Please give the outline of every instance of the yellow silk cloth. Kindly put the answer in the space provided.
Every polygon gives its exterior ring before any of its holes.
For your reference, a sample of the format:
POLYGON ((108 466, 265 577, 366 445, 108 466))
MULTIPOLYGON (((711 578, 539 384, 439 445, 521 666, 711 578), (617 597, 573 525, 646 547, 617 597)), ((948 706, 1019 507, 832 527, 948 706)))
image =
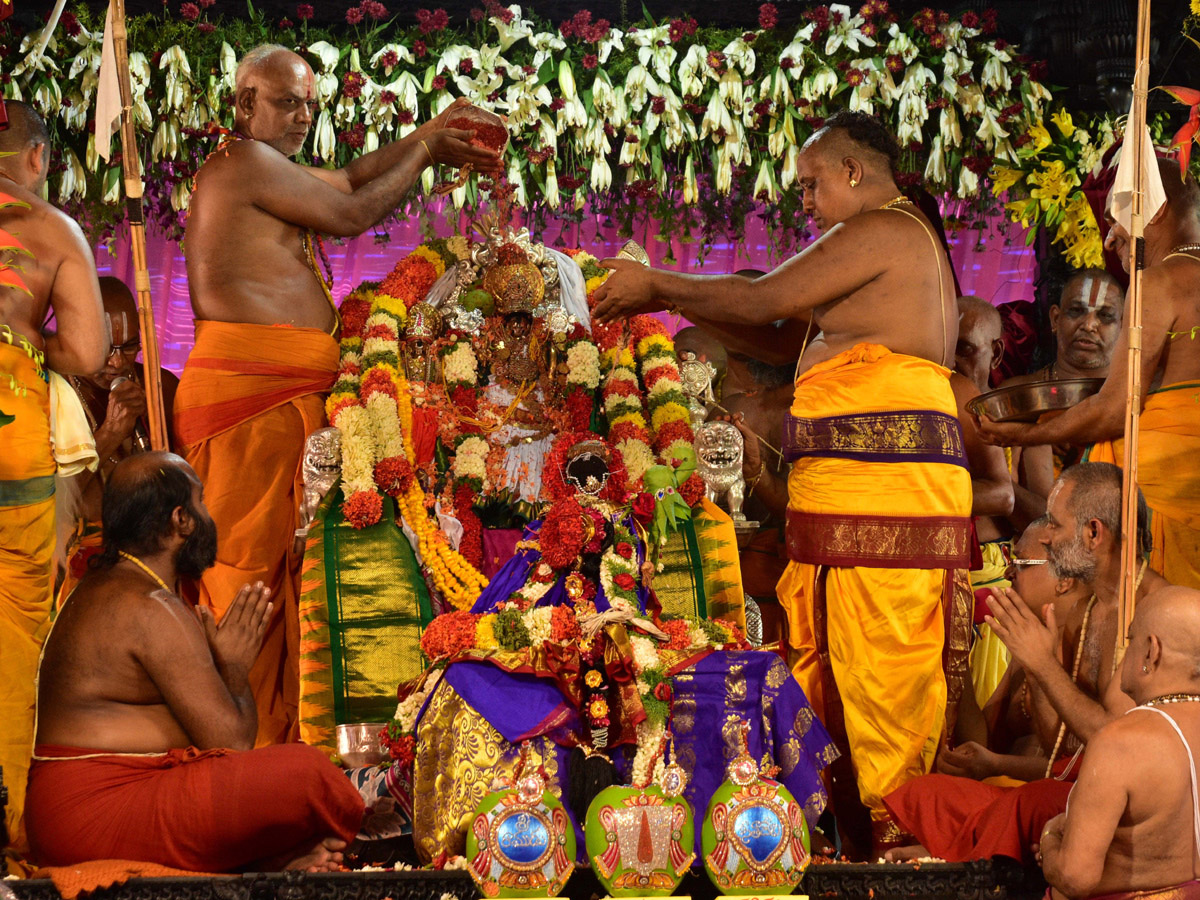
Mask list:
MULTIPOLYGON (((418 854, 426 863, 442 852, 451 856, 464 854, 466 837, 477 807, 496 782, 513 778, 519 763, 519 753, 479 712, 475 712, 444 678, 433 691, 417 727, 413 781, 414 805, 413 839, 418 854)), ((558 794, 566 787, 560 783, 558 761, 553 742, 545 736, 532 740, 528 767, 545 771, 548 788, 558 794)))
MULTIPOLYGON (((1149 566, 1173 584, 1200 589, 1200 381, 1166 386, 1150 393, 1140 416, 1137 480, 1150 509, 1154 545, 1149 566)), ((1123 464, 1123 440, 1094 444, 1088 457, 1089 461, 1123 464)))
POLYGON ((24 847, 24 835, 21 823, 33 738, 36 670, 41 648, 49 629, 53 589, 52 561, 55 539, 54 461, 50 440, 49 390, 40 365, 41 355, 5 329, 0 329, 0 420, 0 462, 0 760, 8 793, 6 822, 13 845, 24 847))
MULTIPOLYGON (((1008 651, 989 626, 981 623, 970 652, 970 669, 973 688, 978 705, 981 710, 993 694, 1008 668, 1010 658, 1008 651)), ((970 572, 972 590, 1011 587, 1011 583, 1006 577, 1007 563, 1004 557, 1003 547, 1008 541, 986 542, 981 545, 983 564, 980 569, 970 572)))
POLYGON ((730 516, 705 497, 693 509, 691 519, 676 531, 671 532, 659 555, 660 569, 654 577, 654 588, 664 615, 727 619, 745 630, 745 606, 736 533, 730 516))
MULTIPOLYGON (((881 798, 907 781, 930 770, 945 725, 947 686, 943 668, 946 598, 952 597, 953 569, 966 567, 971 499, 970 476, 965 467, 945 462, 913 462, 809 455, 795 461, 789 476, 789 512, 843 520, 846 527, 826 530, 831 547, 799 546, 789 537, 790 562, 776 589, 789 620, 789 643, 799 656, 793 671, 822 721, 828 721, 815 622, 817 577, 824 576, 829 662, 844 712, 845 728, 862 800, 876 822, 889 819, 881 798), (897 549, 944 559, 936 568, 884 568, 897 549), (825 566, 795 560, 799 554, 824 555, 862 554, 864 566, 825 566), (913 526, 922 539, 907 542, 903 522, 913 526), (871 523, 855 531, 859 517, 871 523)), ((957 414, 947 369, 922 359, 895 354, 881 346, 862 344, 812 368, 797 380, 792 416, 812 420, 866 413, 931 412, 953 417, 957 414)), ((874 444, 889 450, 887 436, 874 444)), ((901 449, 902 435, 896 435, 895 447, 901 449)))
POLYGON ((257 747, 298 738, 300 633, 298 603, 302 557, 293 547, 303 493, 301 463, 306 436, 326 424, 322 392, 331 387, 338 360, 338 345, 327 333, 314 329, 197 321, 195 345, 186 365, 174 402, 175 433, 183 447, 183 454, 204 485, 204 501, 218 528, 218 559, 197 584, 198 601, 222 616, 242 586, 260 580, 271 589, 274 611, 258 658, 249 675, 259 718, 257 747))

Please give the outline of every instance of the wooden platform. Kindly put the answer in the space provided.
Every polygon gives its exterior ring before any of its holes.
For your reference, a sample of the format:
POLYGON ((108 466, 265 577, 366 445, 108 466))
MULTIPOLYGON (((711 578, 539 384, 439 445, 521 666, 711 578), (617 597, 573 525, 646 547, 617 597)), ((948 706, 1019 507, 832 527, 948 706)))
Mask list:
MULTIPOLYGON (((189 877, 135 880, 89 895, 94 900, 390 900, 441 900, 446 894, 461 900, 481 896, 469 876, 461 871, 389 871, 325 874, 279 873, 218 877, 189 877)), ((1037 900, 1045 889, 1038 872, 1026 872, 1014 863, 1001 859, 960 864, 824 864, 811 866, 798 892, 815 898, 847 898, 869 900, 1037 900)), ((576 870, 564 893, 574 900, 588 900, 605 896, 590 870, 576 870)), ((5 882, 19 900, 57 900, 59 895, 50 881, 5 882)), ((712 900, 718 893, 703 875, 690 875, 675 893, 699 900, 712 900)))

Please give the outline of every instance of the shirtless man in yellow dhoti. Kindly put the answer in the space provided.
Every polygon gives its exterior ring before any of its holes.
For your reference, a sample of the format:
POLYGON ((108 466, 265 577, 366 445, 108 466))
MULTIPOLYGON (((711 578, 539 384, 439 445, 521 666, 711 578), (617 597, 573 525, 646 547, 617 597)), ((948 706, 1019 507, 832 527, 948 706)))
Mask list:
POLYGON ((77 223, 41 199, 49 162, 49 137, 42 118, 24 102, 7 101, 9 128, 0 133, 0 193, 21 203, 0 209, 0 227, 19 240, 30 254, 3 254, 28 291, 7 283, 0 287, 0 764, 8 794, 6 821, 10 841, 20 850, 24 835, 20 824, 33 739, 34 682, 38 657, 49 628, 54 575, 52 565, 55 537, 55 464, 50 441, 49 387, 43 364, 62 374, 89 374, 102 367, 106 340, 99 288, 91 249, 77 223), (56 317, 57 333, 43 335, 42 327, 51 309, 56 317))
POLYGON ((846 736, 861 799, 870 812, 876 854, 902 838, 882 803, 882 796, 930 769, 945 723, 947 688, 943 673, 944 611, 952 592, 953 570, 969 566, 971 485, 949 377, 958 331, 956 295, 948 261, 928 221, 905 198, 894 181, 895 140, 878 121, 862 113, 838 113, 804 145, 797 168, 806 211, 823 234, 814 244, 763 278, 677 275, 614 259, 605 263, 617 271, 599 290, 596 318, 604 320, 669 306, 721 336, 727 347, 775 364, 795 359, 800 348, 794 401, 785 426, 784 443, 789 460, 787 542, 791 562, 776 590, 789 616, 789 641, 799 657, 793 670, 824 722, 846 736))
POLYGON ((302 57, 280 46, 263 46, 247 52, 236 73, 235 129, 198 171, 186 232, 189 289, 196 320, 196 342, 177 391, 174 415, 176 443, 207 489, 208 505, 221 537, 218 559, 199 582, 198 600, 221 617, 242 584, 262 581, 272 590, 276 607, 251 677, 259 718, 258 745, 294 740, 298 734, 299 556, 292 548, 302 494, 300 463, 306 435, 325 425, 323 392, 331 388, 338 359, 337 326, 326 274, 321 271, 320 234, 349 237, 361 234, 395 209, 427 166, 439 162, 494 173, 500 165, 497 153, 469 144, 472 133, 443 127, 453 107, 405 137, 334 170, 301 166, 289 159, 302 149, 311 126, 315 92, 313 71, 302 57))
MULTIPOLYGON (((1167 202, 1145 227, 1145 268, 1143 276, 1142 368, 1143 409, 1140 419, 1138 482, 1150 507, 1154 546, 1150 566, 1173 584, 1200 589, 1200 262, 1200 188, 1192 174, 1181 180, 1177 161, 1158 160, 1167 202)), ((1119 440, 1123 435, 1128 362, 1128 335, 1123 332, 1114 351, 1108 375, 1101 391, 1054 419, 1031 425, 981 420, 980 431, 985 440, 999 445, 1085 444, 1119 440)), ((1112 218, 1106 244, 1128 268, 1130 234, 1112 218)), ((1121 463, 1121 447, 1101 444, 1093 448, 1089 460, 1121 463)))

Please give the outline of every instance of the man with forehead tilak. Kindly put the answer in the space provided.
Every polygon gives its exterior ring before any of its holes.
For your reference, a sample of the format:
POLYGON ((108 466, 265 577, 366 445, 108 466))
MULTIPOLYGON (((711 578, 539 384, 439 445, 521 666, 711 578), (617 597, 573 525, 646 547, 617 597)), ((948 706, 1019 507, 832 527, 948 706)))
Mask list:
POLYGON ((338 359, 337 326, 319 235, 358 236, 392 212, 430 163, 471 164, 476 171, 494 173, 501 166, 497 153, 468 144, 473 133, 443 127, 454 105, 407 136, 336 169, 308 168, 289 159, 302 149, 313 121, 314 76, 306 60, 283 47, 268 45, 247 52, 236 73, 235 128, 198 171, 186 229, 188 279, 197 335, 175 399, 175 433, 183 454, 204 483, 221 540, 217 562, 198 582, 198 601, 221 615, 241 584, 261 581, 271 588, 277 604, 251 677, 260 722, 259 745, 297 738, 300 554, 293 545, 303 493, 300 464, 306 436, 326 424, 323 393, 331 387, 338 359))
MULTIPOLYGON (((1154 547, 1150 565, 1172 583, 1200 589, 1200 339, 1200 189, 1193 174, 1182 178, 1176 161, 1158 160, 1166 202, 1145 226, 1145 269, 1143 274, 1142 373, 1143 406, 1140 421, 1138 480, 1150 508, 1154 547)), ((984 439, 1000 445, 1097 444, 1088 455, 1092 461, 1121 462, 1123 452, 1119 442, 1123 434, 1127 392, 1128 335, 1123 331, 1114 350, 1110 370, 1102 389, 1056 418, 1030 425, 982 420, 979 427, 984 439)), ((1129 269, 1130 233, 1113 217, 1111 193, 1107 215, 1111 226, 1105 243, 1129 269)))
MULTIPOLYGON (((1056 356, 1052 362, 1033 373, 1008 379, 1000 385, 1006 387, 1035 382, 1107 378, 1122 324, 1123 293, 1117 280, 1103 269, 1089 268, 1073 273, 1064 283, 1059 301, 1049 307, 1049 323, 1056 340, 1056 356)), ((1013 448, 1012 466, 1014 477, 1015 502, 1013 527, 1019 527, 1045 513, 1047 498, 1055 480, 1064 469, 1079 461, 1084 449, 1065 445, 1053 446, 1046 445, 1013 448)))
MULTIPOLYGON (((129 287, 115 277, 103 276, 99 281, 110 342, 104 367, 89 376, 68 376, 68 381, 79 397, 95 439, 99 463, 96 471, 85 470, 74 477, 82 500, 68 552, 67 572, 58 594, 60 603, 66 599, 86 570, 87 561, 100 547, 101 498, 108 476, 119 461, 130 455, 150 449, 142 364, 136 360, 142 348, 139 315, 129 287)), ((160 369, 164 408, 171 410, 179 379, 168 369, 160 369)))
POLYGON ((946 609, 953 594, 954 570, 969 567, 970 481, 949 375, 958 328, 951 268, 929 222, 899 191, 893 174, 899 147, 881 123, 866 114, 840 112, 805 143, 797 164, 805 211, 823 235, 809 247, 764 277, 681 275, 608 259, 615 272, 598 290, 595 316, 601 321, 670 307, 716 335, 730 349, 776 365, 800 358, 783 443, 791 468, 785 483, 766 471, 757 490, 787 496, 787 545, 791 561, 776 590, 789 619, 789 644, 797 659, 793 671, 831 733, 842 732, 854 769, 834 785, 857 784, 857 796, 833 797, 840 826, 850 820, 856 800, 869 809, 871 835, 859 838, 857 852, 881 851, 902 839, 881 797, 930 768, 946 723, 947 681, 943 671, 946 609))

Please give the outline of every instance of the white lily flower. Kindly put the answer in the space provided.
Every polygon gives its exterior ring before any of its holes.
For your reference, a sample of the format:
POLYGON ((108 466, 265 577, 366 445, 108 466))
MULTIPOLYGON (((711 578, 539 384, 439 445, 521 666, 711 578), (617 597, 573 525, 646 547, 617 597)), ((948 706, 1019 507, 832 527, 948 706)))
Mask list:
MULTIPOLYGON (((722 101, 718 91, 713 91, 700 126, 700 138, 716 135, 719 131, 727 136, 733 131, 734 125, 728 109, 722 101)), ((715 136, 714 141, 719 140, 715 136)))
POLYGON ((546 184, 544 196, 546 204, 552 209, 557 209, 560 205, 561 201, 556 170, 555 159, 552 157, 547 160, 546 167, 546 184))
POLYGON ((318 104, 323 108, 328 106, 336 95, 341 82, 336 75, 331 72, 324 72, 316 78, 315 92, 318 104))
POLYGON ((1044 111, 1044 104, 1052 99, 1050 92, 1041 83, 1027 77, 1024 83, 1028 86, 1026 93, 1026 101, 1034 118, 1041 118, 1044 111))
POLYGON ((558 70, 558 83, 561 95, 564 101, 569 101, 577 96, 577 89, 572 68, 568 59, 564 58, 560 62, 558 70))
POLYGON ((32 98, 32 104, 40 110, 45 116, 50 117, 56 115, 61 105, 61 90, 57 80, 43 80, 34 91, 32 98))
POLYGON ((753 75, 756 65, 756 55, 752 48, 742 37, 738 37, 725 46, 722 52, 731 65, 736 65, 745 78, 753 75))
POLYGON ((793 95, 790 81, 782 68, 777 68, 760 83, 759 100, 769 99, 779 107, 790 107, 793 103, 793 95))
POLYGON ((940 111, 939 127, 940 137, 945 147, 955 149, 962 145, 962 132, 956 107, 952 103, 940 111))
POLYGON ((798 30, 793 40, 781 53, 779 58, 781 63, 785 59, 791 59, 791 67, 787 70, 792 80, 800 80, 804 71, 804 62, 805 54, 810 45, 815 26, 814 22, 798 30))
POLYGON ((75 90, 67 98, 70 102, 70 106, 64 105, 61 112, 64 123, 69 130, 77 132, 82 132, 86 126, 91 111, 88 103, 81 91, 75 90))
POLYGON ((444 71, 452 76, 459 74, 459 66, 462 61, 469 60, 474 70, 479 70, 481 62, 479 52, 475 48, 460 44, 447 47, 438 60, 435 67, 435 71, 444 71))
POLYGON ((333 158, 336 150, 336 136, 333 124, 332 115, 330 109, 322 109, 319 114, 316 125, 313 131, 313 155, 318 156, 325 161, 333 158))
MULTIPOLYGON (((651 112, 646 124, 647 134, 652 134, 660 122, 664 130, 662 141, 664 149, 673 150, 680 146, 688 134, 682 119, 682 104, 679 98, 670 87, 665 84, 661 86, 664 109, 661 115, 651 112)), ((693 134, 694 138, 694 126, 692 126, 693 134)))
POLYGON ((173 209, 177 212, 185 210, 189 205, 192 192, 189 181, 184 180, 174 185, 171 192, 171 204, 173 209))
POLYGON ((393 68, 400 63, 415 64, 415 58, 409 48, 397 43, 387 43, 370 58, 370 65, 376 68, 380 66, 382 58, 390 53, 396 57, 396 63, 384 66, 384 75, 390 76, 393 68))
POLYGON ((832 56, 841 46, 856 53, 863 47, 875 46, 875 40, 861 31, 861 27, 866 21, 861 15, 851 13, 850 7, 842 4, 833 4, 829 7, 832 18, 840 14, 841 21, 835 25, 831 25, 825 47, 825 56, 832 56))
POLYGON ((753 195, 756 200, 764 200, 770 204, 778 200, 778 191, 775 181, 771 158, 764 158, 759 168, 753 191, 753 195))
POLYGON ((932 140, 929 153, 929 158, 924 171, 924 178, 930 185, 939 186, 946 185, 948 178, 942 135, 937 135, 932 140))
POLYGON ((853 111, 861 111, 874 114, 875 98, 881 82, 879 71, 871 59, 859 59, 852 62, 853 67, 863 74, 861 83, 853 87, 850 96, 849 109, 853 111))
POLYGON ((787 147, 795 145, 798 141, 794 128, 794 117, 784 110, 782 121, 774 120, 772 124, 772 131, 767 141, 768 152, 772 158, 781 158, 787 147))
POLYGON ((803 81, 801 86, 800 95, 811 102, 821 98, 827 95, 832 97, 838 86, 839 82, 837 73, 830 66, 823 65, 818 71, 803 81))
POLYGON ((641 65, 653 68, 659 80, 668 82, 671 77, 671 69, 678 55, 669 38, 669 25, 664 24, 655 27, 642 29, 628 36, 630 41, 638 47, 638 60, 641 65))
POLYGON ((431 194, 436 182, 435 167, 431 166, 423 171, 421 175, 422 192, 427 196, 431 194))
POLYGON ((396 103, 398 107, 416 113, 421 84, 411 72, 405 71, 400 74, 398 78, 386 86, 386 90, 391 91, 397 98, 396 103))
POLYGON ((598 156, 593 159, 590 175, 590 184, 593 190, 599 192, 607 191, 611 187, 612 181, 612 172, 605 156, 598 156))
POLYGON ((531 35, 528 39, 535 51, 531 64, 538 69, 548 59, 553 58, 566 49, 565 41, 556 33, 542 32, 531 35))
POLYGON ((603 65, 606 63, 612 51, 624 52, 624 33, 618 29, 614 28, 610 28, 609 34, 598 43, 596 51, 599 64, 603 65))
POLYGON ((899 55, 907 65, 919 56, 920 51, 907 35, 899 28, 898 24, 894 23, 890 27, 888 32, 891 38, 884 52, 885 55, 899 55))
POLYGON ((593 106, 598 116, 605 118, 609 117, 616 109, 616 94, 606 73, 598 69, 592 86, 593 98, 593 106))
MULTIPOLYGON (((1007 161, 1015 163, 1018 162, 1018 158, 1010 140, 1003 139, 998 141, 993 151, 993 155, 996 161, 1007 161)), ((1089 150, 1085 147, 1081 156, 1086 156, 1089 150)))
POLYGON ((743 79, 736 69, 728 68, 721 77, 718 87, 718 93, 729 109, 732 114, 740 114, 745 108, 743 79))
POLYGON ((1006 91, 1011 89, 1012 81, 1001 55, 991 54, 984 64, 981 80, 982 85, 986 88, 991 88, 1006 91))
POLYGON ((624 167, 630 166, 639 160, 639 153, 640 139, 637 128, 628 127, 624 136, 621 141, 618 157, 618 165, 624 167), (629 141, 627 137, 634 137, 635 141, 629 141))
POLYGON ((578 95, 565 102, 563 107, 557 112, 557 134, 562 135, 568 127, 577 129, 585 127, 588 120, 586 108, 578 95))
POLYGON ((217 118, 202 96, 197 96, 194 102, 187 106, 183 117, 182 126, 186 128, 198 131, 203 130, 213 121, 217 118))
POLYGON ((107 204, 115 204, 120 202, 122 186, 121 167, 117 166, 108 169, 104 178, 104 193, 102 197, 102 203, 107 204))
POLYGON ((692 155, 688 154, 685 163, 683 187, 682 195, 684 203, 689 205, 697 202, 699 195, 698 185, 696 177, 692 155))
POLYGON ((536 85, 535 81, 529 80, 510 85, 503 100, 502 107, 508 111, 509 125, 510 130, 519 129, 538 121, 541 109, 550 105, 552 98, 546 85, 536 85))
POLYGON ((923 94, 912 92, 907 92, 901 98, 899 106, 899 124, 897 130, 897 138, 902 149, 913 142, 922 140, 923 125, 927 118, 928 114, 926 103, 923 94))
POLYGON ((325 41, 319 41, 308 46, 307 52, 318 57, 320 72, 332 72, 336 67, 341 55, 340 49, 325 41))
POLYGON ((979 33, 974 29, 966 29, 959 21, 953 20, 938 27, 945 39, 945 48, 955 50, 965 54, 967 50, 966 39, 979 33))
POLYGON ((715 185, 720 195, 729 195, 732 184, 732 169, 735 161, 734 155, 728 142, 717 151, 717 159, 715 185))
POLYGON ((611 142, 605 129, 605 121, 601 118, 595 118, 590 121, 582 134, 580 142, 580 148, 584 153, 596 156, 606 156, 611 150, 611 142))
POLYGON ((979 191, 979 187, 978 176, 967 167, 963 166, 960 171, 959 184, 956 193, 958 197, 964 199, 977 196, 979 191))
POLYGON ((87 144, 85 152, 85 164, 88 170, 92 172, 97 172, 100 159, 96 150, 94 132, 89 132, 87 144))
POLYGON ((624 96, 626 102, 629 108, 635 111, 639 111, 646 105, 648 93, 657 93, 658 86, 653 77, 641 64, 631 66, 626 78, 624 96))
POLYGON ((707 52, 705 48, 697 44, 693 44, 685 55, 679 67, 678 72, 681 94, 685 98, 692 98, 698 96, 701 92, 709 72, 707 64, 707 52))
POLYGON ((380 145, 380 137, 376 126, 372 125, 367 128, 364 138, 364 145, 361 152, 365 155, 378 149, 380 145))
POLYGON ((76 196, 83 198, 86 194, 86 173, 78 158, 70 148, 64 148, 63 159, 66 167, 62 174, 58 188, 58 198, 59 202, 67 201, 76 196))
POLYGON ((435 118, 439 115, 454 102, 455 98, 447 91, 443 90, 438 92, 435 96, 431 105, 432 115, 435 118))
POLYGON ((787 148, 785 155, 780 177, 780 186, 781 190, 789 190, 795 182, 797 177, 798 158, 800 150, 799 146, 793 145, 787 148))
POLYGON ((101 54, 98 47, 87 47, 79 52, 74 58, 67 74, 67 79, 74 79, 86 70, 93 72, 98 72, 100 64, 101 54))
POLYGON ((180 131, 177 123, 172 118, 163 118, 160 122, 153 139, 150 151, 150 158, 152 162, 164 159, 177 159, 180 140, 180 131))
POLYGON ((533 33, 532 22, 526 20, 521 17, 519 6, 510 6, 509 11, 515 10, 510 22, 506 23, 501 19, 494 16, 489 19, 490 24, 497 29, 501 50, 506 51, 514 44, 523 39, 529 38, 533 33))
POLYGON ((985 98, 982 88, 977 84, 974 83, 958 88, 956 94, 956 101, 964 113, 968 115, 982 115, 986 104, 985 98))
POLYGON ((899 99, 902 93, 900 87, 896 84, 892 72, 884 66, 877 74, 878 84, 878 98, 885 108, 890 109, 899 99))
POLYGON ((999 113, 993 108, 985 105, 981 123, 977 131, 976 136, 987 145, 989 149, 993 149, 999 140, 1009 137, 1009 133, 1000 123, 998 117, 999 113))
POLYGON ((457 210, 461 210, 466 203, 467 195, 467 187, 465 184, 451 191, 450 195, 453 206, 457 210))

